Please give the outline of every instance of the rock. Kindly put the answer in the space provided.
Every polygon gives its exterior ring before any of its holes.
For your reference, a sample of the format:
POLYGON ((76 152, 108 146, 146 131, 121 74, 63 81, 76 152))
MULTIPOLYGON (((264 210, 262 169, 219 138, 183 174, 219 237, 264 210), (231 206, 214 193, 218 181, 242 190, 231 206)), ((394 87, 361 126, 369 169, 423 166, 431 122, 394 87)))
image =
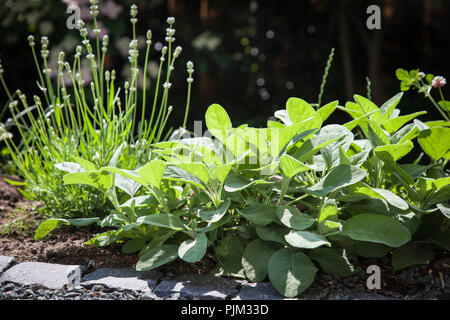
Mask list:
POLYGON ((7 284, 0 289, 4 292, 8 292, 14 289, 14 284, 10 283, 8 284, 7 284))
POLYGON ((16 263, 16 261, 14 257, 6 256, 0 256, 0 275, 1 275, 9 268, 16 263))
POLYGON ((284 299, 275 289, 270 282, 261 282, 259 283, 249 283, 244 285, 241 289, 236 297, 231 300, 280 300, 284 299))
POLYGON ((103 286, 101 285, 94 285, 92 288, 93 291, 101 291, 103 290, 103 286))
POLYGON ((352 293, 354 294, 350 294, 347 298, 349 300, 397 300, 397 299, 380 295, 376 293, 352 293))
POLYGON ((123 269, 103 268, 95 271, 84 276, 81 285, 85 287, 100 285, 116 290, 134 290, 148 292, 152 290, 156 287, 157 281, 162 275, 158 272, 154 271, 150 272, 141 272, 131 269, 123 269))
POLYGON ((240 285, 238 281, 210 275, 203 275, 188 274, 184 275, 178 276, 171 280, 164 280, 156 287, 154 291, 157 296, 165 298, 170 298, 200 300, 221 300, 231 296, 238 292, 237 287, 240 285))
POLYGON ((4 272, 0 278, 0 283, 6 282, 10 282, 22 285, 34 285, 38 284, 51 289, 58 289, 62 288, 68 284, 68 279, 67 275, 80 266, 70 265, 63 265, 46 263, 36 262, 24 262, 13 266, 4 272))

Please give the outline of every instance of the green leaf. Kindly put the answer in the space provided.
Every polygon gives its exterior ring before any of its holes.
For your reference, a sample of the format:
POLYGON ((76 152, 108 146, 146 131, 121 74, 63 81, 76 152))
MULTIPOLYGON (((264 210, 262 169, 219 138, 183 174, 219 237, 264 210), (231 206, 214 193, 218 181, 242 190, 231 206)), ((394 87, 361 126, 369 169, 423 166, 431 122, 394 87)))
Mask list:
MULTIPOLYGON (((205 186, 203 185, 202 181, 192 174, 184 170, 173 165, 169 165, 166 169, 165 173, 164 174, 163 179, 174 181, 180 181, 178 182, 188 183, 199 188, 203 190, 206 190, 205 186)), ((208 172, 208 176, 209 178, 209 174, 208 172)))
POLYGON ((411 141, 407 141, 407 142, 400 144, 393 144, 375 147, 375 155, 382 160, 389 163, 391 162, 395 162, 403 157, 407 154, 412 150, 414 145, 411 141))
POLYGON ((292 121, 294 123, 300 122, 309 118, 314 118, 310 122, 310 128, 320 128, 322 124, 322 120, 320 115, 316 112, 312 106, 305 101, 301 99, 297 98, 289 98, 286 104, 286 109, 288 113, 289 117, 292 121))
POLYGON ((391 136, 390 140, 389 140, 391 144, 401 144, 406 142, 415 138, 420 134, 420 130, 417 124, 416 123, 412 123, 404 126, 391 136))
POLYGON ((286 127, 283 123, 277 122, 279 121, 268 120, 267 123, 267 128, 275 128, 282 129, 286 127))
POLYGON ((376 111, 370 115, 370 118, 378 125, 382 123, 383 119, 383 115, 379 109, 373 102, 366 98, 362 96, 358 95, 354 95, 354 99, 358 104, 361 107, 363 114, 367 114, 371 112, 376 111))
POLYGON ((137 220, 137 222, 145 224, 163 227, 179 231, 184 229, 184 225, 181 220, 177 217, 173 215, 164 213, 160 213, 158 214, 153 214, 145 216, 139 217, 137 220))
POLYGON ((146 248, 142 249, 139 255, 139 260, 136 265, 136 271, 144 271, 154 269, 160 266, 164 265, 173 261, 178 257, 178 245, 163 245, 153 249, 148 249, 146 248))
MULTIPOLYGON (((390 143, 389 141, 390 137, 388 135, 380 126, 380 125, 372 121, 368 120, 367 123, 368 124, 367 128, 367 132, 369 139, 374 146, 379 146, 386 145, 390 143)), ((364 132, 364 126, 360 127, 362 128, 364 132)))
POLYGON ((285 240, 292 246, 297 248, 310 249, 316 248, 324 245, 331 246, 331 243, 327 241, 325 237, 314 232, 304 231, 296 231, 292 230, 285 236, 285 240))
POLYGON ((122 252, 126 254, 129 254, 137 252, 144 248, 146 244, 146 241, 142 239, 132 239, 128 241, 122 246, 122 252))
POLYGON ((296 144, 303 139, 308 139, 306 138, 319 130, 316 128, 305 130, 305 125, 307 121, 295 124, 278 131, 271 130, 271 135, 272 135, 270 140, 271 146, 271 156, 276 157, 280 157, 287 152, 289 148, 296 144))
POLYGON ((117 234, 118 236, 118 231, 114 230, 111 230, 97 235, 88 241, 82 244, 85 245, 94 245, 98 247, 102 247, 107 246, 119 240, 117 234))
POLYGON ((274 116, 276 118, 282 121, 285 126, 290 126, 293 124, 288 114, 287 110, 284 110, 283 109, 275 111, 274 116))
POLYGON ((269 225, 265 227, 256 226, 255 230, 257 234, 262 240, 266 241, 270 241, 280 243, 284 245, 288 244, 285 240, 285 236, 289 231, 288 229, 279 225, 275 224, 270 224, 271 225, 269 225))
POLYGON ((450 128, 446 127, 432 127, 429 131, 423 132, 419 135, 418 141, 423 150, 428 156, 434 160, 438 160, 443 157, 449 160, 450 156, 450 128))
POLYGON ((313 137, 309 139, 304 143, 301 146, 294 154, 294 158, 302 162, 311 159, 313 155, 317 153, 322 149, 336 141, 341 139, 345 139, 346 133, 344 132, 340 132, 337 134, 334 132, 330 132, 327 130, 324 131, 323 130, 321 135, 319 131, 319 133, 313 137))
POLYGON ((233 165, 231 164, 227 164, 219 166, 214 170, 214 175, 216 179, 218 179, 220 183, 223 183, 227 177, 232 168, 233 165))
POLYGON ((436 205, 442 214, 448 219, 450 219, 450 206, 449 206, 445 204, 441 203, 436 205))
POLYGON ((407 80, 409 80, 409 75, 408 71, 405 70, 401 68, 398 68, 396 71, 396 75, 397 79, 402 81, 407 80))
POLYGON ((429 165, 408 164, 407 164, 401 164, 400 167, 403 170, 413 179, 416 179, 424 174, 429 169, 433 167, 433 164, 429 165))
POLYGON ((333 101, 323 106, 317 110, 317 113, 321 116, 322 122, 323 122, 328 119, 330 115, 334 112, 339 102, 337 101, 333 101))
POLYGON ((101 220, 97 217, 93 217, 91 218, 85 218, 67 219, 63 219, 63 220, 68 222, 72 225, 78 227, 82 227, 87 226, 100 221, 101 220))
POLYGON ((277 222, 278 218, 276 213, 275 208, 271 207, 261 204, 256 204, 254 205, 250 205, 238 211, 243 217, 259 226, 266 226, 272 222, 277 222))
POLYGON ((306 290, 314 281, 315 276, 318 270, 306 255, 300 252, 292 252, 287 249, 281 249, 272 255, 269 261, 268 270, 269 279, 274 287, 284 296, 290 298, 297 296, 306 290))
POLYGON ((132 198, 131 198, 122 204, 120 207, 131 207, 133 201, 136 208, 141 207, 152 206, 156 206, 159 204, 158 203, 154 196, 150 195, 152 196, 140 196, 132 198))
POLYGON ((315 220, 308 215, 300 212, 296 208, 289 206, 281 206, 276 208, 276 213, 282 223, 286 226, 293 229, 298 230, 304 230, 308 228, 314 224, 315 220))
POLYGON ((3 178, 8 184, 16 186, 26 186, 26 182, 19 181, 13 180, 7 178, 3 178))
POLYGON ((226 199, 219 207, 220 208, 207 209, 203 208, 199 210, 199 215, 201 219, 207 222, 213 223, 217 222, 223 218, 223 217, 226 213, 231 203, 230 199, 226 199))
POLYGON ((399 129, 405 124, 415 118, 419 116, 428 113, 425 111, 421 111, 423 112, 418 112, 411 114, 403 116, 393 118, 383 122, 382 125, 385 130, 390 134, 397 131, 399 129))
POLYGON ((232 174, 227 177, 225 181, 224 187, 225 191, 230 192, 236 192, 244 189, 248 187, 253 184, 253 181, 245 178, 241 175, 236 174, 232 174))
POLYGON ((387 101, 380 107, 380 111, 382 112, 384 116, 384 120, 388 120, 390 117, 393 111, 396 107, 400 101, 403 95, 403 92, 400 92, 393 97, 387 101))
POLYGON ((326 196, 338 189, 344 187, 351 185, 358 182, 362 180, 367 176, 367 172, 359 168, 353 166, 347 165, 339 165, 333 169, 323 178, 316 184, 311 187, 304 189, 309 193, 313 195, 320 197, 326 196))
POLYGON ((101 170, 102 170, 116 174, 115 178, 117 178, 117 174, 118 175, 122 176, 139 184, 143 186, 147 186, 148 182, 144 179, 139 176, 136 171, 121 169, 113 167, 102 167, 101 170))
POLYGON ((317 248, 312 250, 308 254, 309 258, 318 262, 323 270, 327 273, 333 275, 341 277, 346 277, 351 276, 358 272, 358 271, 351 263, 346 255, 346 251, 342 249, 320 248, 317 248))
POLYGON ((79 184, 88 185, 96 188, 102 191, 105 191, 113 187, 113 181, 112 177, 110 173, 102 170, 96 171, 82 172, 72 173, 66 174, 63 178, 65 185, 74 184, 79 184))
POLYGON ((162 178, 166 167, 166 163, 164 161, 155 159, 156 160, 153 160, 149 163, 137 170, 138 175, 148 184, 152 186, 154 188, 159 188, 161 183, 162 178))
POLYGON ((98 170, 97 166, 91 162, 89 161, 78 157, 72 156, 72 159, 78 163, 84 170, 89 171, 94 171, 98 170))
POLYGON ((408 229, 395 219, 388 216, 373 214, 359 214, 347 220, 343 227, 343 232, 354 240, 381 243, 391 247, 399 247, 411 240, 411 234, 408 229))
POLYGON ((392 254, 392 265, 394 270, 399 270, 414 265, 429 264, 434 257, 435 253, 430 244, 411 242, 405 245, 394 250, 392 254))
POLYGON ((338 209, 335 200, 331 199, 327 199, 324 204, 320 211, 318 218, 318 222, 321 222, 325 220, 336 220, 338 216, 338 209))
POLYGON ((204 184, 208 184, 210 177, 208 170, 204 164, 200 163, 171 163, 171 165, 174 165, 188 172, 196 177, 204 183, 204 184))
POLYGON ((114 185, 118 188, 122 190, 132 197, 134 197, 134 196, 141 187, 142 185, 139 183, 133 180, 118 174, 119 175, 115 175, 114 181, 114 185))
POLYGON ((367 258, 380 258, 385 256, 392 248, 383 244, 370 242, 365 242, 359 241, 355 247, 355 249, 356 253, 361 256, 367 258))
POLYGON ((205 233, 197 233, 195 238, 193 241, 192 239, 182 242, 178 250, 178 256, 183 260, 190 263, 198 262, 202 259, 206 252, 208 241, 207 237, 206 237, 205 233))
POLYGON ((291 156, 284 154, 280 159, 280 167, 283 172, 287 177, 287 178, 291 178, 301 172, 311 170, 311 168, 301 162, 297 160, 291 156))
POLYGON ((211 272, 214 274, 219 275, 230 276, 245 277, 243 268, 242 263, 242 256, 245 248, 239 237, 233 235, 229 235, 220 241, 219 245, 215 248, 217 258, 219 263, 217 268, 211 272))
POLYGON ((409 208, 409 204, 404 200, 392 192, 388 190, 379 188, 371 188, 390 204, 393 206, 402 210, 406 210, 409 208))
POLYGON ((63 163, 59 163, 55 164, 55 167, 60 170, 63 171, 70 173, 74 173, 81 172, 85 171, 82 166, 77 163, 73 162, 61 162, 63 163))
POLYGON ((450 230, 445 230, 447 231, 442 231, 431 236, 430 240, 432 243, 437 245, 443 248, 448 251, 449 249, 450 251, 450 230))
POLYGON ((443 100, 438 102, 439 105, 444 111, 449 112, 450 112, 450 101, 443 100))
POLYGON ((36 230, 35 232, 34 239, 36 241, 38 241, 42 239, 53 230, 62 224, 69 225, 69 222, 65 219, 57 219, 53 218, 55 219, 48 219, 42 222, 36 230))
POLYGON ((209 131, 216 137, 221 141, 225 141, 226 136, 227 132, 227 129, 231 129, 232 127, 231 121, 227 113, 224 108, 217 104, 212 104, 207 110, 205 116, 206 125, 209 131))
POLYGON ((343 146, 339 146, 339 164, 342 165, 351 165, 351 163, 350 159, 347 155, 345 151, 342 147, 343 146))
POLYGON ((268 271, 268 263, 271 257, 276 251, 273 247, 266 242, 260 239, 256 239, 249 243, 246 248, 243 254, 242 259, 242 265, 244 269, 245 274, 248 279, 253 282, 258 282, 262 281, 267 277, 268 271))

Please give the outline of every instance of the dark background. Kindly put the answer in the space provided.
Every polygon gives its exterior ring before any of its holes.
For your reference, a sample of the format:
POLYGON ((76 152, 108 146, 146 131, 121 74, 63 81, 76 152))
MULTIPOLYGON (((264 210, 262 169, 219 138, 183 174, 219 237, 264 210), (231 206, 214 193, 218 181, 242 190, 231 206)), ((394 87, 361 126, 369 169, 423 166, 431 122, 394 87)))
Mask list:
MULTIPOLYGON (((397 67, 408 69, 419 69, 427 73, 448 76, 450 65, 449 52, 450 0, 387 0, 383 1, 345 0, 286 0, 282 1, 204 0, 164 0, 138 1, 138 34, 145 36, 146 30, 152 28, 153 42, 164 41, 167 16, 175 16, 176 42, 184 48, 176 67, 170 101, 176 110, 168 125, 177 126, 182 123, 187 88, 185 64, 187 60, 193 60, 195 68, 190 117, 189 122, 191 127, 194 120, 203 120, 205 110, 211 103, 219 103, 227 109, 234 124, 248 123, 254 126, 263 126, 275 110, 284 108, 287 98, 295 96, 316 104, 324 68, 331 49, 335 47, 335 54, 323 97, 323 103, 338 99, 342 106, 356 93, 367 96, 366 77, 370 78, 372 98, 378 106, 401 90, 395 75, 397 67), (366 28, 367 7, 373 4, 379 5, 382 13, 381 30, 370 30, 366 28)), ((59 50, 73 47, 73 40, 79 41, 78 31, 66 29, 67 4, 76 3, 89 12, 88 0, 0 0, 0 52, 6 80, 12 92, 19 88, 31 99, 32 95, 38 93, 36 83, 38 78, 27 39, 28 34, 35 34, 38 54, 40 49, 40 35, 47 35, 56 55, 59 50)), ((127 61, 126 54, 128 43, 122 40, 132 34, 129 20, 129 8, 132 1, 99 1, 101 7, 108 2, 112 2, 114 9, 100 15, 99 19, 109 31, 110 49, 107 63, 108 67, 120 70, 127 61), (125 54, 121 54, 118 43, 125 43, 125 54), (116 8, 118 16, 110 17, 116 8)), ((399 106, 403 114, 425 109, 430 113, 421 120, 441 119, 429 102, 416 92, 408 92, 399 106)), ((342 122, 350 119, 343 112, 336 112, 329 121, 342 122)), ((0 89, 0 105, 4 106, 8 99, 0 89)), ((160 53, 152 48, 151 60, 158 61, 160 53)), ((143 48, 139 57, 142 66, 145 52, 143 48)))

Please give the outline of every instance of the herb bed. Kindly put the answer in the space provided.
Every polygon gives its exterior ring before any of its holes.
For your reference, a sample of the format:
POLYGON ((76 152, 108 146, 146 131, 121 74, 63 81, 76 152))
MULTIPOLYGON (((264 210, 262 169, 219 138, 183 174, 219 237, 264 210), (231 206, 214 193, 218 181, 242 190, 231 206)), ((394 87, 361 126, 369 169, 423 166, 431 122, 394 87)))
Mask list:
MULTIPOLYGON (((318 273, 347 279, 364 272, 364 262, 374 258, 385 269, 399 271, 415 265, 425 266, 448 255, 450 248, 450 178, 448 168, 450 157, 450 103, 444 99, 441 88, 445 83, 445 78, 412 70, 397 69, 402 91, 418 88, 441 113, 444 120, 423 122, 417 119, 427 113, 401 114, 400 103, 404 94, 400 92, 380 106, 360 94, 341 106, 338 100, 322 104, 323 90, 334 53, 330 54, 317 104, 295 97, 288 98, 285 108, 276 111, 265 127, 234 126, 225 108, 216 103, 209 106, 205 114, 206 132, 193 137, 186 127, 194 69, 192 61, 187 63, 187 99, 183 126, 173 131, 164 129, 173 108, 168 102, 171 72, 182 49, 174 46, 174 17, 167 18, 166 45, 162 48, 159 71, 149 121, 146 116, 146 88, 138 95, 139 51, 135 30, 137 7, 133 4, 130 10, 133 38, 130 42, 129 59, 132 75, 123 85, 124 95, 115 79, 115 71, 104 70, 104 62, 108 47, 108 36, 100 40, 97 27, 98 1, 91 0, 91 4, 96 40, 91 46, 88 28, 82 20, 77 21, 83 45, 77 46, 71 65, 62 51, 58 57, 58 76, 56 87, 50 78, 47 63, 49 42, 47 37, 41 37, 42 73, 36 56, 34 35, 28 39, 37 65, 43 99, 36 95, 32 107, 19 89, 13 97, 1 77, 10 101, 9 105, 12 116, 0 129, 14 168, 26 181, 5 180, 19 189, 26 198, 40 201, 43 209, 39 212, 45 220, 30 218, 31 224, 39 222, 32 239, 46 242, 53 232, 68 226, 89 230, 90 239, 83 244, 105 248, 109 261, 116 260, 117 249, 137 260, 136 271, 162 270, 178 265, 182 273, 204 269, 217 275, 261 282, 268 279, 279 294, 292 299, 314 287, 318 273), (83 52, 90 63, 94 81, 85 89, 80 67, 83 52), (334 112, 346 112, 352 120, 343 124, 330 123, 334 112), (23 141, 16 145, 8 131, 14 125, 23 141), (411 163, 404 160, 417 148, 424 152, 411 163), (65 72, 71 77, 71 95, 62 81, 65 72), (442 101, 436 102, 429 92, 438 87, 442 101)), ((146 34, 145 71, 153 36, 150 30, 146 34)), ((56 245, 64 247, 65 240, 63 232, 56 245)))

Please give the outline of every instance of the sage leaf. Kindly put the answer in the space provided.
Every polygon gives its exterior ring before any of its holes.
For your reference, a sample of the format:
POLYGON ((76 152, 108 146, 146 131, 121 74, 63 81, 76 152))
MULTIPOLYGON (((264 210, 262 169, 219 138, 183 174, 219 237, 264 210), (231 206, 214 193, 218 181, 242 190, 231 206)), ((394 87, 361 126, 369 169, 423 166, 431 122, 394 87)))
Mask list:
POLYGON ((292 246, 298 248, 309 249, 313 249, 319 247, 323 245, 331 246, 331 243, 327 241, 325 237, 314 232, 304 231, 296 231, 292 230, 285 236, 285 240, 292 246))
POLYGON ((411 232, 399 222, 393 218, 388 216, 376 214, 359 214, 347 220, 343 227, 343 232, 351 238, 360 241, 366 241, 384 244, 391 247, 399 247, 411 240, 411 232))
POLYGON ((161 245, 160 247, 149 249, 144 248, 139 255, 139 260, 136 265, 136 271, 145 271, 153 269, 171 262, 178 258, 178 245, 161 245))
POLYGON ((358 269, 354 267, 347 257, 346 251, 342 249, 321 248, 317 248, 312 250, 308 254, 310 259, 318 262, 323 270, 327 273, 333 275, 341 277, 347 277, 353 275, 358 272, 358 269))
POLYGON ((208 241, 207 237, 206 237, 205 233, 197 233, 195 239, 185 240, 187 241, 182 242, 178 250, 178 256, 183 260, 190 263, 198 262, 202 259, 206 252, 208 241))
POLYGON ((307 256, 301 252, 292 252, 287 249, 281 249, 273 254, 269 261, 268 268, 268 272, 269 278, 273 286, 284 296, 290 298, 296 297, 307 289, 313 282, 316 274, 318 270, 307 256))
POLYGON ((276 208, 276 213, 282 223, 286 226, 293 229, 298 230, 304 230, 308 228, 314 224, 315 220, 308 215, 300 212, 296 208, 289 206, 281 206, 276 208))
POLYGON ((267 277, 268 271, 268 263, 272 254, 276 251, 269 243, 264 241, 260 239, 256 239, 249 243, 246 248, 243 254, 242 259, 242 264, 246 276, 250 281, 257 282, 263 281, 267 277))
POLYGON ((367 176, 367 172, 359 168, 353 166, 347 165, 339 165, 333 169, 323 178, 316 184, 311 187, 305 189, 309 194, 315 195, 319 197, 323 197, 328 195, 334 191, 340 188, 351 185, 358 182, 362 180, 367 176))
POLYGON ((231 203, 230 199, 226 199, 218 208, 208 209, 203 209, 203 208, 199 210, 199 215, 201 219, 207 222, 213 223, 217 222, 223 218, 229 208, 231 203))

